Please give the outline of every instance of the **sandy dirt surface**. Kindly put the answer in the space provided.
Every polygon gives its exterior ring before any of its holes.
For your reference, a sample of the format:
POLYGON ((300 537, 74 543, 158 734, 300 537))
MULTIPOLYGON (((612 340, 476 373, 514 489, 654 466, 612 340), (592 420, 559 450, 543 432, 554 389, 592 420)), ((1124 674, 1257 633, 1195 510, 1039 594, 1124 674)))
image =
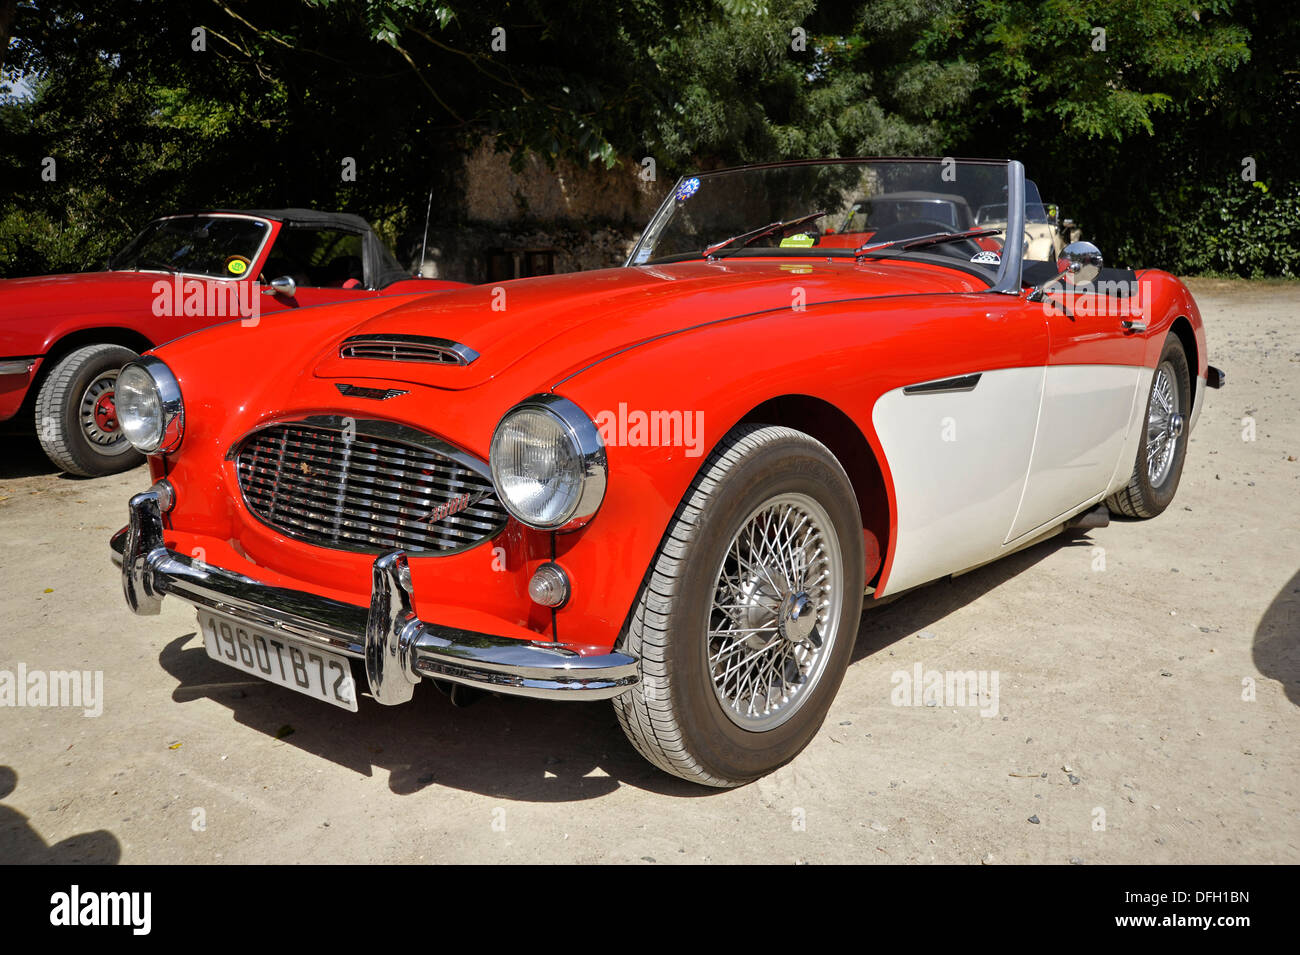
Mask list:
POLYGON ((773 776, 733 792, 708 791, 665 777, 641 761, 625 741, 607 704, 563 704, 492 698, 460 710, 429 685, 407 707, 385 708, 364 697, 355 715, 246 677, 206 658, 189 606, 169 599, 158 617, 135 617, 125 608, 106 538, 124 522, 126 497, 149 484, 145 469, 89 482, 55 474, 32 441, 6 444, 0 458, 0 670, 102 670, 104 702, 97 718, 69 708, 0 708, 0 861, 243 862, 931 862, 990 863, 1300 862, 1300 285, 1201 281, 1191 283, 1206 319, 1211 361, 1228 372, 1228 388, 1209 392, 1173 507, 1152 522, 1116 521, 1083 537, 1054 539, 965 576, 931 585, 864 614, 854 662, 825 725, 805 753, 773 776), (896 706, 902 672, 978 670, 999 676, 998 706, 896 706))

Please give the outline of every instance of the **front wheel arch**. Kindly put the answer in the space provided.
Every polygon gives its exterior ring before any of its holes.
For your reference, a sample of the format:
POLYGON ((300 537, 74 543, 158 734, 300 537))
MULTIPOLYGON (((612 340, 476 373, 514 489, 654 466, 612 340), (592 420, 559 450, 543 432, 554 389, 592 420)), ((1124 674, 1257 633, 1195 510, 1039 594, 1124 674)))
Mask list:
POLYGON ((756 406, 739 419, 736 424, 777 425, 804 433, 826 446, 844 468, 854 489, 863 526, 867 548, 864 587, 876 584, 884 566, 892 528, 890 497, 885 470, 866 435, 852 418, 833 404, 823 399, 803 394, 787 394, 770 399, 756 406))

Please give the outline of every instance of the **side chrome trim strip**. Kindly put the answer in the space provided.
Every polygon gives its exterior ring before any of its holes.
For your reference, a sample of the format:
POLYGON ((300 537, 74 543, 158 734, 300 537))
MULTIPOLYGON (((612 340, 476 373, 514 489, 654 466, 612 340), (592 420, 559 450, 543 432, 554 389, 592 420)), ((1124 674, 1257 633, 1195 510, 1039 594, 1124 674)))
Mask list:
POLYGON ((982 373, 976 373, 968 375, 908 385, 902 389, 904 395, 941 394, 973 391, 981 379, 982 373))

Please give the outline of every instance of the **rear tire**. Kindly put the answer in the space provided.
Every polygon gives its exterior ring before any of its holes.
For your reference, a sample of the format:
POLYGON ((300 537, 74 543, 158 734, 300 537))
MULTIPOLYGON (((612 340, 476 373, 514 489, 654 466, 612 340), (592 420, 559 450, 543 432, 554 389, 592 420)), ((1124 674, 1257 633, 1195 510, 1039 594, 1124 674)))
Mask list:
POLYGON ((46 454, 55 465, 71 474, 87 477, 101 476, 127 470, 141 463, 145 458, 129 444, 118 426, 113 399, 117 374, 121 367, 139 356, 128 348, 112 344, 95 344, 76 349, 57 361, 40 386, 35 403, 35 421, 38 438, 46 454))
POLYGON ((639 684, 612 701, 621 726, 637 750, 654 765, 686 780, 714 787, 737 787, 771 772, 798 754, 818 731, 846 671, 856 638, 863 598, 864 562, 862 526, 853 487, 838 461, 825 446, 805 434, 785 428, 753 425, 735 428, 707 460, 674 517, 643 586, 621 646, 639 660, 639 684))
POLYGON ((1152 518, 1163 512, 1173 500, 1181 477, 1188 437, 1186 426, 1190 420, 1192 404, 1191 375, 1187 358, 1181 342, 1176 335, 1169 333, 1154 374, 1146 405, 1145 430, 1139 445, 1133 473, 1128 484, 1105 501, 1112 513, 1135 518, 1152 518))

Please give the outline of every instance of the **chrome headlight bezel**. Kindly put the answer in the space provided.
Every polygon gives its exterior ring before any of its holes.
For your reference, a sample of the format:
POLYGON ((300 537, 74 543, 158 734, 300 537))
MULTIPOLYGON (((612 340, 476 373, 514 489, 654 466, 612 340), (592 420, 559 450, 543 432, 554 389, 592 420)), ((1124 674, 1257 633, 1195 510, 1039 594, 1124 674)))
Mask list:
POLYGON ((179 448, 184 432, 184 411, 182 395, 177 379, 164 362, 153 356, 146 356, 125 364, 119 372, 114 396, 120 395, 122 378, 128 371, 141 372, 148 378, 158 409, 157 424, 150 428, 148 440, 135 441, 131 438, 125 420, 124 409, 120 400, 116 402, 119 421, 123 434, 136 449, 146 454, 169 453, 179 448))
POLYGON ((558 395, 546 393, 532 396, 514 406, 502 416, 493 433, 489 456, 493 482, 499 500, 514 518, 529 527, 542 531, 569 532, 585 526, 595 514, 603 500, 607 484, 607 461, 605 448, 598 429, 590 417, 573 402, 558 395), (542 520, 535 514, 523 513, 505 491, 502 477, 504 428, 513 416, 523 411, 540 412, 551 417, 558 425, 570 445, 578 464, 580 486, 572 504, 553 520, 542 520))

